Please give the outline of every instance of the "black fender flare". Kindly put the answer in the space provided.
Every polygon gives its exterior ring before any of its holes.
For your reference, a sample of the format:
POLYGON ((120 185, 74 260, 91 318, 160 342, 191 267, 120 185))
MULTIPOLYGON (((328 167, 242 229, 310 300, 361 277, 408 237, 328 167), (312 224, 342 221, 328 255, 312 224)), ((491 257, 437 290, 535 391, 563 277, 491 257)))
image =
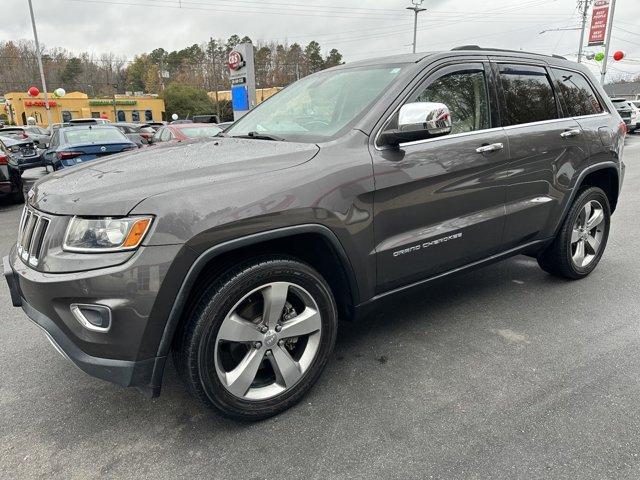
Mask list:
POLYGON ((554 231, 554 237, 556 236, 564 221, 581 185, 586 177, 588 175, 596 171, 610 168, 616 171, 618 183, 618 191, 621 187, 620 165, 618 163, 611 161, 607 161, 594 164, 584 169, 579 173, 572 189, 563 207, 563 209, 558 222, 554 231))
POLYGON ((335 233, 326 226, 319 224, 301 224, 257 233, 224 242, 213 246, 205 251, 194 261, 186 275, 178 292, 167 320, 157 353, 157 357, 164 357, 168 355, 171 344, 184 310, 190 293, 200 273, 210 260, 222 254, 239 248, 266 241, 304 233, 313 233, 322 235, 331 245, 337 253, 345 271, 351 292, 352 302, 356 303, 359 298, 359 290, 353 268, 345 250, 335 233))

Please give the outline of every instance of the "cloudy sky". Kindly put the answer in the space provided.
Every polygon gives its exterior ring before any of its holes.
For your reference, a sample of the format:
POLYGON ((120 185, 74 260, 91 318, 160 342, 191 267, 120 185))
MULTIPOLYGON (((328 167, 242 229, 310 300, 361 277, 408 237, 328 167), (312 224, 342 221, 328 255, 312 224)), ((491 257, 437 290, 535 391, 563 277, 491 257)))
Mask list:
MULTIPOLYGON (((110 51, 128 58, 157 47, 173 50, 213 38, 226 38, 232 34, 247 35, 254 40, 273 40, 306 43, 316 39, 325 50, 338 48, 346 61, 411 51, 413 13, 404 9, 412 0, 319 0, 313 3, 302 0, 33 0, 41 42, 47 47, 62 47, 73 52, 89 51, 97 54, 110 51)), ((576 30, 541 31, 577 28, 580 18, 576 0, 424 0, 422 6, 428 10, 420 14, 418 30, 418 50, 446 50, 462 43, 560 54, 573 58, 577 52, 580 32, 576 30)), ((612 49, 626 51, 628 60, 612 64, 610 73, 616 77, 640 73, 640 0, 617 0, 612 49)), ((27 0, 2 0, 3 20, 0 24, 0 41, 32 38, 27 0)))

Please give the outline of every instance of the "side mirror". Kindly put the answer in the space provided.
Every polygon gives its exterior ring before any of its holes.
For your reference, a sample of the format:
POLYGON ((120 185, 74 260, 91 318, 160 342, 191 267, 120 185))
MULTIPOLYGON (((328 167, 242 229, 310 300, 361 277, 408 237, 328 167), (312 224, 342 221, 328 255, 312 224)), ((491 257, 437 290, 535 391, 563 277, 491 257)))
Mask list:
POLYGON ((434 102, 415 102, 403 105, 398 112, 397 121, 397 128, 390 125, 382 132, 380 139, 385 145, 397 146, 401 143, 426 139, 450 134, 452 130, 452 122, 450 110, 445 104, 434 102))

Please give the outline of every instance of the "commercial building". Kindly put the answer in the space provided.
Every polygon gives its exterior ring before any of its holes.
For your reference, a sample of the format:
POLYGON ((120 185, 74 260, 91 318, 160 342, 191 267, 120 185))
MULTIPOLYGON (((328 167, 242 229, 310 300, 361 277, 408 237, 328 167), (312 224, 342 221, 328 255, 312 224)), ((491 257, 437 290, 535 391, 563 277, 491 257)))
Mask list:
MULTIPOLYGON (((57 123, 67 122, 72 119, 79 118, 107 118, 113 122, 118 121, 136 122, 155 121, 161 121, 165 115, 165 106, 163 100, 154 95, 115 95, 115 98, 89 98, 86 94, 79 92, 69 92, 63 97, 57 98, 50 92, 49 100, 52 122, 57 123)), ((47 126, 47 116, 43 93, 36 97, 32 97, 26 92, 11 92, 4 95, 5 102, 0 104, 0 115, 6 118, 7 122, 25 126, 28 117, 33 117, 38 125, 47 126)))
POLYGON ((640 100, 640 81, 635 81, 633 82, 629 82, 610 84, 604 85, 604 88, 607 94, 612 98, 624 98, 628 100, 640 100))

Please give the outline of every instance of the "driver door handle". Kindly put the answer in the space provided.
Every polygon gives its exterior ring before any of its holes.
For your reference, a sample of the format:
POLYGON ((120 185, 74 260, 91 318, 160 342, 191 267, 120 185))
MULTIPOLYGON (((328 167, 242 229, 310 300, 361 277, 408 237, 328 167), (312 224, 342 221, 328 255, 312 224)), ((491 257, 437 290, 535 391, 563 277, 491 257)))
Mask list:
POLYGON ((480 153, 487 153, 502 150, 504 147, 503 143, 494 143, 492 144, 486 145, 476 148, 475 152, 480 153))
POLYGON ((567 138, 577 136, 581 134, 581 130, 579 129, 570 129, 572 130, 567 130, 561 133, 560 136, 563 138, 567 138))

